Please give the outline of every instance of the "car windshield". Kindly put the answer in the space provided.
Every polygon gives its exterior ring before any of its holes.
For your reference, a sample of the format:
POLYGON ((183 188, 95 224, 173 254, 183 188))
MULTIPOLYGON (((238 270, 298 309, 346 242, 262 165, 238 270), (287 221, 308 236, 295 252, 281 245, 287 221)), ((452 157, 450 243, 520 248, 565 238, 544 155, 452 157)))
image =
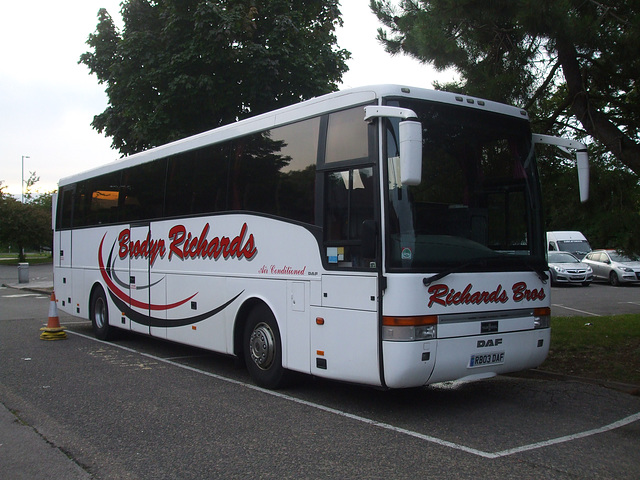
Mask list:
POLYGON ((560 250, 566 251, 577 254, 583 256, 587 253, 591 251, 591 247, 586 240, 569 240, 567 241, 558 241, 558 245, 560 250))
POLYGON ((628 255, 630 256, 625 255, 615 252, 610 252, 609 254, 611 258, 612 261, 624 263, 638 261, 638 257, 634 255, 628 255))
POLYGON ((388 104, 411 109, 417 113, 423 129, 423 153, 422 182, 416 186, 402 186, 399 181, 398 120, 388 119, 386 140, 388 176, 387 256, 389 268, 416 271, 443 272, 447 271, 520 270, 527 267, 541 270, 546 262, 539 219, 540 195, 529 126, 526 120, 475 109, 423 101, 399 100, 388 104))
POLYGON ((548 259, 549 263, 580 263, 580 261, 570 253, 558 252, 549 252, 548 259))

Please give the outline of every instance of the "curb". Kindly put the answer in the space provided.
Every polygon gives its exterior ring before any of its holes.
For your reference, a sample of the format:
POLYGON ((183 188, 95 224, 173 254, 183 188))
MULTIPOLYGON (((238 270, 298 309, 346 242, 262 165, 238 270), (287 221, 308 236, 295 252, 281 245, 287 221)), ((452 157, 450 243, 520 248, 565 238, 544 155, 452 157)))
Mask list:
POLYGON ((53 292, 53 287, 51 284, 41 285, 35 285, 31 286, 28 284, 3 284, 0 286, 17 290, 22 290, 49 295, 53 292))

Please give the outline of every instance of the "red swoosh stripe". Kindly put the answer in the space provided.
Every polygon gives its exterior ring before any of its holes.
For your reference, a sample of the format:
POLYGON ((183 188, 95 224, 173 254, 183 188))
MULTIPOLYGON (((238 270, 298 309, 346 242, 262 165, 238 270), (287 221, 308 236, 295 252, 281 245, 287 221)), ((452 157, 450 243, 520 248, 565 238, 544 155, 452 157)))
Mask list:
POLYGON ((104 240, 106 236, 106 232, 99 246, 99 253, 98 257, 99 267, 103 279, 106 283, 110 291, 123 301, 128 303, 133 307, 157 311, 169 310, 175 308, 184 304, 196 296, 198 292, 183 300, 172 304, 164 305, 159 305, 146 303, 133 299, 120 290, 107 274, 101 254, 104 240))

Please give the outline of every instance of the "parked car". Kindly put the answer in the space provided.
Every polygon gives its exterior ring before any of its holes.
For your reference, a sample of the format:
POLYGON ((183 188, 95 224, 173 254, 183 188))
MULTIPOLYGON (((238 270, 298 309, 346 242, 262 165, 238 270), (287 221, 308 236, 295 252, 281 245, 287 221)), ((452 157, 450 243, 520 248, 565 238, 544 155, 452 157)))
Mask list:
POLYGON ((594 279, 607 281, 612 285, 619 285, 623 283, 640 282, 640 262, 636 256, 631 255, 627 256, 615 250, 595 250, 587 254, 583 262, 591 266, 594 273, 594 279))
POLYGON ((552 287, 559 284, 580 284, 587 287, 593 280, 593 271, 590 266, 582 262, 575 256, 569 252, 555 251, 548 252, 548 260, 551 283, 552 287))

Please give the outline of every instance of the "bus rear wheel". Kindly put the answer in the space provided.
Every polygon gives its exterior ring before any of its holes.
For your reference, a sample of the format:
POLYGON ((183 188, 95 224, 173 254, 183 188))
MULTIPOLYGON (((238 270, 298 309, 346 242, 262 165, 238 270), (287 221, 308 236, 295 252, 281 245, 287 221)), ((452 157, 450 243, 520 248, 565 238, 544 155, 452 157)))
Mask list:
POLYGON ((90 317, 96 338, 103 340, 110 340, 114 338, 115 334, 115 328, 109 325, 109 316, 107 299, 103 289, 98 286, 91 296, 90 307, 90 317))
POLYGON ((244 332, 243 352, 247 368, 253 380, 261 387, 275 389, 285 386, 287 373, 282 364, 282 346, 279 330, 274 315, 266 305, 261 305, 254 308, 249 314, 244 332))

